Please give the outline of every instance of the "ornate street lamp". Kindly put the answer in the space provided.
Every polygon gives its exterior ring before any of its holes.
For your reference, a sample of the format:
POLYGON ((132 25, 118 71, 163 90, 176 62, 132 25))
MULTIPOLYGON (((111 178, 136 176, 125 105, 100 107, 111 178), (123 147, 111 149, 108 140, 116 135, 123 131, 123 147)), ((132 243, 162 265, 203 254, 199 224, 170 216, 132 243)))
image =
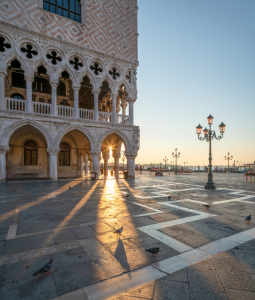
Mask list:
POLYGON ((209 166, 208 177, 208 181, 205 186, 205 188, 211 189, 215 189, 216 188, 214 182, 213 183, 212 164, 212 157, 211 144, 211 140, 214 138, 218 140, 222 139, 225 131, 225 127, 226 125, 222 122, 219 126, 219 128, 221 135, 217 137, 215 131, 210 129, 213 122, 213 118, 211 114, 210 114, 207 119, 208 120, 209 130, 206 127, 203 131, 204 135, 204 138, 200 136, 203 127, 199 124, 196 128, 196 132, 200 141, 207 140, 205 141, 209 142, 209 166))
POLYGON ((176 163, 175 174, 178 174, 177 167, 177 160, 180 156, 180 151, 178 154, 177 152, 177 147, 175 150, 175 154, 173 151, 172 156, 172 157, 176 159, 176 163))
POLYGON ((228 171, 226 172, 229 172, 229 161, 233 159, 233 156, 230 157, 230 155, 229 157, 230 153, 228 153, 228 157, 225 156, 225 160, 228 160, 228 171))
POLYGON ((166 169, 166 164, 168 161, 169 160, 165 157, 163 160, 165 164, 165 171, 166 169))

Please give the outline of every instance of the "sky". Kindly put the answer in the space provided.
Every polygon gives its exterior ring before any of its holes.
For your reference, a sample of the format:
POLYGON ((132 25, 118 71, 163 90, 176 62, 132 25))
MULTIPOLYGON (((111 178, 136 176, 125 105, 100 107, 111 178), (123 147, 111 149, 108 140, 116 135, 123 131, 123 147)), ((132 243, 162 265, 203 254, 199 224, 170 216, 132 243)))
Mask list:
POLYGON ((219 135, 219 124, 223 121, 226 125, 226 131, 222 140, 212 140, 213 165, 227 165, 224 157, 229 151, 233 159, 240 162, 235 165, 255 162, 255 17, 255 0, 191 0, 138 0, 138 51, 139 64, 137 77, 138 81, 138 98, 134 105, 135 125, 140 126, 141 141, 136 163, 158 163, 163 162, 163 158, 167 157, 170 164, 173 160, 172 153, 176 148, 182 153, 177 164, 200 165, 208 165, 209 144, 205 141, 199 141, 196 134, 196 126, 200 123, 203 127, 207 126, 207 118, 210 113, 215 117, 212 128, 219 135))

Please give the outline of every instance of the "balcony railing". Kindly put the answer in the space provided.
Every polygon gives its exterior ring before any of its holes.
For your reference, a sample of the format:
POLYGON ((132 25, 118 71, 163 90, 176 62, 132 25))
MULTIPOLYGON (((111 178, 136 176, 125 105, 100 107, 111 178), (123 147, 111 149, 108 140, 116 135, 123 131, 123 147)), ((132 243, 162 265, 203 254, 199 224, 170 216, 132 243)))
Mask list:
POLYGON ((106 122, 111 122, 112 118, 112 114, 107 112, 101 112, 100 110, 99 115, 99 121, 106 122))
MULTIPOLYGON (((9 98, 5 98, 6 102, 6 109, 8 110, 25 112, 26 110, 26 100, 9 98)), ((32 102, 32 109, 33 113, 38 114, 50 115, 51 113, 51 108, 52 110, 51 104, 47 103, 36 102, 32 102)), ((69 117, 69 118, 73 117, 73 107, 72 107, 57 105, 57 115, 63 117, 69 117)), ((94 110, 83 109, 79 109, 79 118, 85 120, 94 120, 94 110)), ((99 121, 111 123, 112 121, 112 113, 99 111, 99 121)), ((129 124, 129 117, 130 116, 126 115, 117 114, 117 123, 122 124, 129 124)))
POLYGON ((57 105, 58 115, 59 116, 69 117, 73 117, 73 107, 70 107, 57 105))
POLYGON ((93 120, 94 116, 94 112, 93 110, 83 109, 79 109, 79 118, 89 120, 93 120))
POLYGON ((50 113, 51 108, 51 104, 46 103, 34 102, 33 103, 33 112, 37 114, 45 114, 49 115, 50 113))
POLYGON ((129 124, 129 116, 127 115, 117 114, 117 122, 120 123, 125 124, 129 124))
POLYGON ((16 99, 10 98, 6 98, 6 108, 7 110, 24 111, 26 110, 26 100, 16 99))

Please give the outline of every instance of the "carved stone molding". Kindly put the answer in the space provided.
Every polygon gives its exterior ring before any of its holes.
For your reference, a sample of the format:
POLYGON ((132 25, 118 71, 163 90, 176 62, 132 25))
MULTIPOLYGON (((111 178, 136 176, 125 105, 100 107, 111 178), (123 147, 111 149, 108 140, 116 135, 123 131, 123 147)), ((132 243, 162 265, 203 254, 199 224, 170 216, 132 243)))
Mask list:
POLYGON ((98 156, 99 159, 101 156, 101 151, 99 151, 93 150, 95 151, 90 151, 90 154, 93 156, 98 156))
POLYGON ((9 146, 0 146, 0 154, 6 154, 9 150, 9 146))
POLYGON ((47 151, 50 155, 57 155, 59 153, 60 149, 61 148, 48 148, 47 151))
POLYGON ((26 81, 31 82, 35 81, 34 80, 34 76, 30 75, 27 75, 24 77, 26 81))
POLYGON ((131 153, 125 153, 126 158, 131 158, 135 159, 137 155, 137 152, 133 152, 131 153))

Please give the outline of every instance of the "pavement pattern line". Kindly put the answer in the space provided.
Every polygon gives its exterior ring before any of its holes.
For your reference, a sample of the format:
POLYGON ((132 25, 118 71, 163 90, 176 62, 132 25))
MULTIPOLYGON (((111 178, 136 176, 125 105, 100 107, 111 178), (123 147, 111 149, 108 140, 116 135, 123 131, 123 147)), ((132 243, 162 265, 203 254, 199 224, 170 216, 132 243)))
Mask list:
POLYGON ((15 209, 11 224, 9 228, 8 233, 6 239, 7 240, 14 239, 16 237, 18 224, 18 220, 20 211, 19 209, 15 209))
POLYGON ((77 294, 81 296, 80 300, 104 300, 119 296, 124 293, 135 289, 180 270, 203 261, 218 254, 232 249, 255 238, 255 226, 254 228, 221 239, 195 249, 190 250, 186 252, 170 258, 168 258, 150 265, 104 281, 82 288, 56 298, 52 298, 51 300, 60 300, 58 299, 71 300, 76 299, 77 294))
MULTIPOLYGON (((63 227, 62 227, 58 229, 53 229, 37 232, 30 233, 24 234, 16 235, 17 229, 17 225, 15 225, 15 235, 14 233, 14 229, 12 229, 12 233, 13 231, 12 235, 11 233, 9 239, 19 238, 24 237, 31 236, 39 234, 46 233, 61 231, 65 229, 70 229, 75 228, 103 223, 105 222, 105 220, 101 220, 103 221, 93 222, 83 223, 81 224, 63 227)), ((128 216, 120 218, 115 218, 107 220, 107 222, 113 222, 117 220, 121 220, 129 218, 136 218, 148 216, 156 214, 164 213, 163 212, 157 209, 138 203, 131 201, 134 204, 151 210, 155 212, 147 213, 145 213, 137 215, 132 216, 128 216)), ((125 199, 119 198, 123 200, 124 201, 128 201, 125 199)), ((53 199, 52 203, 54 201, 53 199)), ((57 201, 59 200, 54 200, 57 201)))

